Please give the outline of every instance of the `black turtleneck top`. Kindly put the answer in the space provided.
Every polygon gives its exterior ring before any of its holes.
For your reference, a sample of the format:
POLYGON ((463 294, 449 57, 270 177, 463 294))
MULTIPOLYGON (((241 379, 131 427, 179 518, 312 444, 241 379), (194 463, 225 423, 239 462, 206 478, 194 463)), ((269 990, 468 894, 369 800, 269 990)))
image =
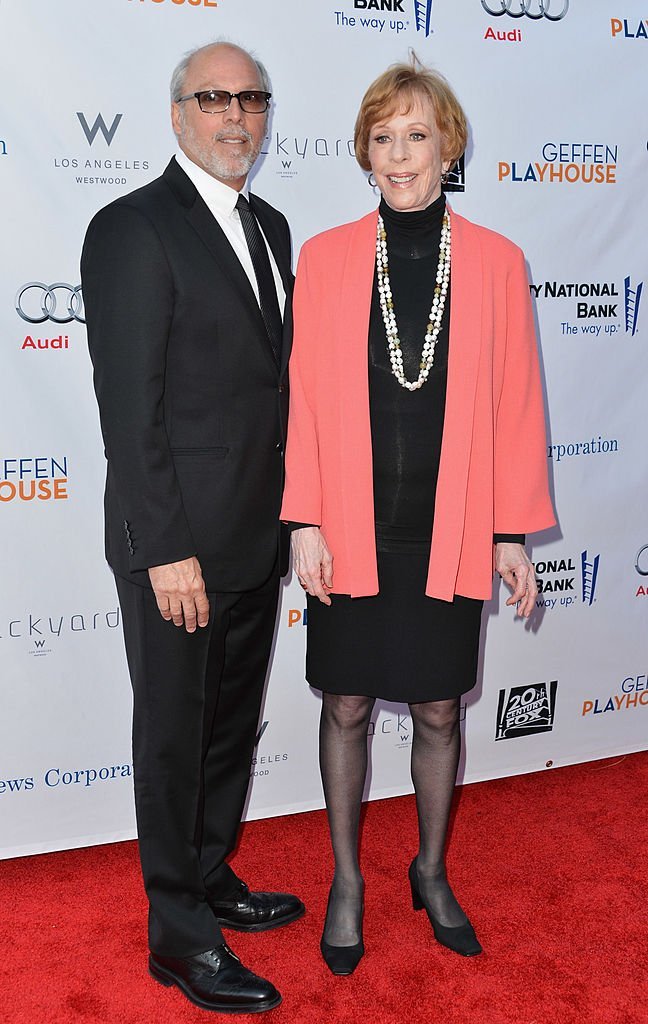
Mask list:
MULTIPOLYGON (((448 361, 450 290, 447 295, 432 368, 428 378, 420 389, 411 392, 399 384, 392 373, 375 272, 369 331, 369 377, 377 550, 394 551, 429 549, 443 430, 448 361)), ((383 199, 379 207, 386 231, 390 280, 406 378, 411 381, 418 377, 422 348, 433 296, 446 198, 442 194, 431 206, 421 211, 401 212, 392 210, 383 199)))

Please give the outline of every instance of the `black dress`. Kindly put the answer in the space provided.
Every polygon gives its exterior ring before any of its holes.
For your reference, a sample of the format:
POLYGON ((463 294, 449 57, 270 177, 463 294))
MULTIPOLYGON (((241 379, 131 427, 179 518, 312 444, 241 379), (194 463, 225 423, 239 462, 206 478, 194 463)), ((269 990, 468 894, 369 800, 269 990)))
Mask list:
MULTIPOLYGON (((482 601, 458 596, 448 603, 425 595, 443 428, 448 362, 450 295, 448 291, 433 367, 421 389, 411 392, 401 386, 392 373, 375 276, 369 330, 368 361, 379 595, 358 598, 332 593, 330 607, 308 596, 306 678, 312 686, 330 693, 368 696, 409 703, 450 699, 471 690, 476 680, 482 601)), ((445 200, 443 195, 424 211, 395 212, 382 200, 380 208, 387 235, 390 278, 406 378, 416 380, 436 276, 445 200)))

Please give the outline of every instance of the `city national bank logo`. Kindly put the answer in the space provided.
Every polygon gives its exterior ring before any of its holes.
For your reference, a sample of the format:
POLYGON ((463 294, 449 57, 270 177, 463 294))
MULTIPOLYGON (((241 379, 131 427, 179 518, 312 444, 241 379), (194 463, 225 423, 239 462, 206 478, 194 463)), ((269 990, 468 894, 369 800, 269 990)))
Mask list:
POLYGON ((565 184, 617 184, 616 174, 618 159, 618 146, 604 143, 579 142, 575 143, 561 142, 546 142, 541 149, 540 159, 533 161, 510 159, 498 163, 498 182, 544 185, 565 184))
POLYGON ((637 574, 645 579, 645 583, 640 584, 635 593, 635 597, 648 597, 648 543, 641 547, 637 553, 635 561, 635 569, 637 574))
POLYGON ((22 642, 27 648, 29 654, 40 658, 53 652, 52 644, 68 635, 73 637, 84 634, 107 630, 118 630, 121 623, 119 607, 113 610, 97 612, 76 612, 72 614, 58 615, 35 614, 27 612, 16 618, 10 620, 5 624, 0 624, 0 640, 22 642))
POLYGON ((643 282, 634 282, 629 274, 621 281, 576 282, 546 281, 529 286, 532 297, 539 301, 562 300, 560 327, 561 335, 569 337, 586 335, 597 338, 623 333, 634 336, 638 329, 643 282))
POLYGON ((635 677, 630 676, 623 679, 618 689, 621 691, 602 698, 592 698, 584 700, 582 710, 582 716, 605 714, 612 712, 635 710, 648 707, 648 677, 644 675, 639 675, 635 677))
POLYGON ((433 0, 414 0, 414 9, 416 28, 418 32, 423 32, 426 38, 430 35, 431 31, 430 24, 433 4, 433 0))
POLYGON ((353 0, 354 15, 349 14, 351 8, 347 7, 347 11, 335 10, 334 15, 337 27, 348 29, 365 29, 381 34, 385 31, 397 34, 410 30, 421 33, 427 38, 432 33, 431 22, 433 0, 353 0), (384 15, 398 15, 401 17, 385 17, 384 15))
POLYGON ((643 282, 641 282, 633 288, 631 279, 629 276, 624 279, 624 296, 625 326, 626 332, 634 336, 637 330, 637 326, 640 302, 643 288, 643 282))
POLYGON ((47 457, 0 458, 0 503, 8 503, 14 501, 31 501, 66 500, 68 496, 68 478, 67 457, 47 457))
POLYGON ((92 155, 76 153, 53 157, 54 167, 58 170, 69 172, 77 185, 126 185, 134 176, 134 172, 149 171, 149 161, 140 157, 134 158, 121 153, 117 154, 112 148, 114 140, 124 117, 123 113, 116 113, 104 116, 103 111, 91 114, 81 111, 75 111, 76 118, 86 144, 92 151, 92 155))
POLYGON ((541 682, 528 686, 517 686, 500 690, 497 710, 496 741, 551 731, 554 724, 557 684, 557 679, 549 682, 541 682))
POLYGON ((264 748, 262 754, 258 749, 270 723, 266 719, 259 727, 254 744, 255 752, 251 762, 250 778, 267 777, 271 774, 273 768, 286 763, 289 759, 289 753, 284 751, 277 753, 276 751, 268 752, 264 748))
POLYGON ((0 157, 8 155, 7 143, 4 139, 0 139, 0 157))
POLYGON ((638 39, 648 40, 648 18, 635 20, 628 19, 610 18, 611 30, 611 34, 614 39, 620 38, 637 40, 638 39))
POLYGON ((550 610, 569 607, 580 602, 590 607, 596 600, 600 558, 599 554, 591 556, 585 549, 578 558, 571 557, 541 561, 534 564, 539 593, 536 605, 550 610))

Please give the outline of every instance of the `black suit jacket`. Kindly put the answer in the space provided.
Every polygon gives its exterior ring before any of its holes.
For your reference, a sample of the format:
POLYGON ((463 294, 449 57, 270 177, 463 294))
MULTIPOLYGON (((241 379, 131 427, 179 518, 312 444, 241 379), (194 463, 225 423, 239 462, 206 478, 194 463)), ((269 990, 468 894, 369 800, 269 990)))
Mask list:
POLYGON ((249 199, 275 257, 287 295, 281 367, 276 364, 254 292, 235 253, 190 179, 173 158, 160 178, 98 211, 87 231, 81 265, 89 344, 107 460, 105 507, 107 560, 116 573, 149 587, 147 568, 197 555, 208 591, 240 591, 259 587, 271 573, 281 542, 279 516, 283 478, 283 454, 288 402, 286 370, 290 350, 292 281, 289 231, 285 217, 257 196, 249 199))

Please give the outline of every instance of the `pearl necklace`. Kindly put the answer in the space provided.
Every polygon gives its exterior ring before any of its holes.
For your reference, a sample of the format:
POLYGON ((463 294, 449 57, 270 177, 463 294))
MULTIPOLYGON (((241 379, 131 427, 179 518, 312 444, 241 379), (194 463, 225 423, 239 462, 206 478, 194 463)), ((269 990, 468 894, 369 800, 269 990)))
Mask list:
POLYGON ((450 218, 445 211, 441 235, 438 265, 433 299, 420 360, 420 371, 416 381, 408 381, 404 374, 403 361, 390 284, 387 245, 387 237, 382 216, 378 216, 376 243, 376 260, 380 305, 386 332, 392 372, 401 386, 411 391, 419 389, 427 380, 434 361, 434 354, 443 316, 450 275, 451 251, 451 237, 450 218))

